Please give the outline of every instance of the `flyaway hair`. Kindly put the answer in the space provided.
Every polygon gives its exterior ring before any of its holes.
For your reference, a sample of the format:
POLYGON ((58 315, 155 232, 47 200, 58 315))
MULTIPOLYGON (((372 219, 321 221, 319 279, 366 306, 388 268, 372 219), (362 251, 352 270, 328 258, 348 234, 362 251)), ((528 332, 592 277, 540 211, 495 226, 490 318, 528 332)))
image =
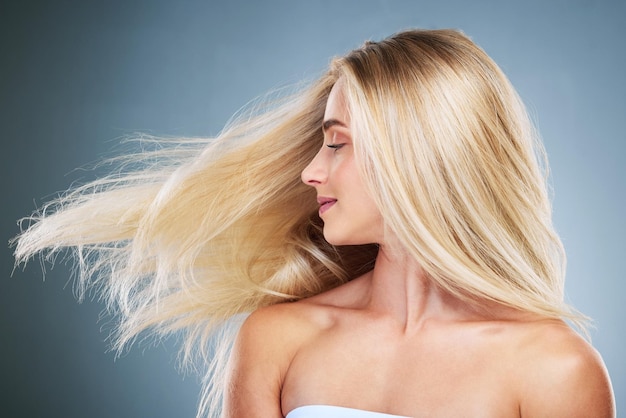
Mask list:
MULTIPOLYGON (((267 104, 272 109, 242 114, 216 138, 165 140, 155 150, 119 158, 120 169, 115 174, 69 191, 27 219, 31 225, 15 239, 17 262, 25 262, 35 254, 46 251, 49 258, 69 247, 76 262, 78 285, 82 292, 95 285, 118 321, 114 347, 121 350, 145 330, 161 335, 182 331, 185 335, 184 358, 190 361, 196 353, 203 357, 225 348, 210 348, 212 334, 228 319, 265 305, 310 296, 336 286, 371 269, 375 253, 374 247, 333 248, 323 240, 314 191, 300 182, 300 173, 317 151, 322 140, 321 125, 327 95, 335 81, 326 76, 303 92, 267 104)), ((209 374, 206 383, 210 384, 214 376, 209 374)))

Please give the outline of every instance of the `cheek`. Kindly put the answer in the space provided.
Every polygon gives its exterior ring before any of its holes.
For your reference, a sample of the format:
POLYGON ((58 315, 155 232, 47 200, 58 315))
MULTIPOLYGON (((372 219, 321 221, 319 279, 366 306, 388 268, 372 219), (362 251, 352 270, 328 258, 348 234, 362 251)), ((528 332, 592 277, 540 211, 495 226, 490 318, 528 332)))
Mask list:
POLYGON ((378 209, 365 184, 352 155, 350 155, 337 162, 334 166, 332 172, 332 178, 335 185, 339 187, 342 192, 341 194, 353 205, 352 209, 359 212, 374 213, 379 213, 378 209))
POLYGON ((352 165, 349 169, 343 172, 342 180, 344 185, 348 185, 349 192, 353 196, 360 201, 364 203, 368 203, 368 206, 374 205, 374 200, 371 196, 359 172, 356 167, 357 166, 352 165))
POLYGON ((346 184, 351 184, 346 192, 350 194, 352 203, 354 205, 353 210, 361 215, 361 217, 365 218, 373 222, 377 222, 382 219, 382 217, 375 201, 364 184, 361 177, 355 172, 352 172, 345 178, 346 184))
POLYGON ((338 155, 332 165, 333 178, 335 178, 337 182, 340 182, 343 187, 348 187, 351 189, 363 189, 363 183, 355 162, 352 155, 338 155))

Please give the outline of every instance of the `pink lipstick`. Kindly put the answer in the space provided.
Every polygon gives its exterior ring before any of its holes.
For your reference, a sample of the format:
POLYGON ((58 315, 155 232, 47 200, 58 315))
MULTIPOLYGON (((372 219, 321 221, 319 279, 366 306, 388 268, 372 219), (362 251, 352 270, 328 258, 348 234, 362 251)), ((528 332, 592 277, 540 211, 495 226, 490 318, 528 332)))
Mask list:
POLYGON ((319 210, 319 214, 320 216, 328 210, 332 206, 336 203, 337 200, 332 198, 319 196, 317 199, 317 201, 320 206, 319 210))

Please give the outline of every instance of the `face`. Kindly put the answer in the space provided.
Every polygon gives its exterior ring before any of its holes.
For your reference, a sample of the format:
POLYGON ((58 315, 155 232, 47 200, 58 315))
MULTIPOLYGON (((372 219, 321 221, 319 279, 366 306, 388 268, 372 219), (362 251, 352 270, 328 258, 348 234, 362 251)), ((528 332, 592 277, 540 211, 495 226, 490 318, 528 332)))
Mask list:
POLYGON ((327 102, 322 129, 324 134, 324 139, 321 149, 302 173, 302 182, 315 188, 317 192, 317 200, 320 206, 319 213, 324 223, 324 237, 330 243, 336 245, 353 245, 379 243, 383 235, 383 224, 382 217, 376 205, 365 188, 354 159, 353 139, 351 133, 351 122, 343 91, 343 84, 340 79, 332 88, 327 102))

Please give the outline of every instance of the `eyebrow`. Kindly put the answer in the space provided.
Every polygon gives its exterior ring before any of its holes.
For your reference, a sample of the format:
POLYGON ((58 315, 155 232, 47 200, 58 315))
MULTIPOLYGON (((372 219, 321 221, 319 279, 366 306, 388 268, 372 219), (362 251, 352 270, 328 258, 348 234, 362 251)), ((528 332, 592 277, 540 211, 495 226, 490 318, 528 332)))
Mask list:
POLYGON ((324 132, 331 128, 333 126, 340 126, 346 128, 348 128, 346 124, 336 119, 329 119, 325 121, 324 121, 322 125, 322 129, 324 132))

